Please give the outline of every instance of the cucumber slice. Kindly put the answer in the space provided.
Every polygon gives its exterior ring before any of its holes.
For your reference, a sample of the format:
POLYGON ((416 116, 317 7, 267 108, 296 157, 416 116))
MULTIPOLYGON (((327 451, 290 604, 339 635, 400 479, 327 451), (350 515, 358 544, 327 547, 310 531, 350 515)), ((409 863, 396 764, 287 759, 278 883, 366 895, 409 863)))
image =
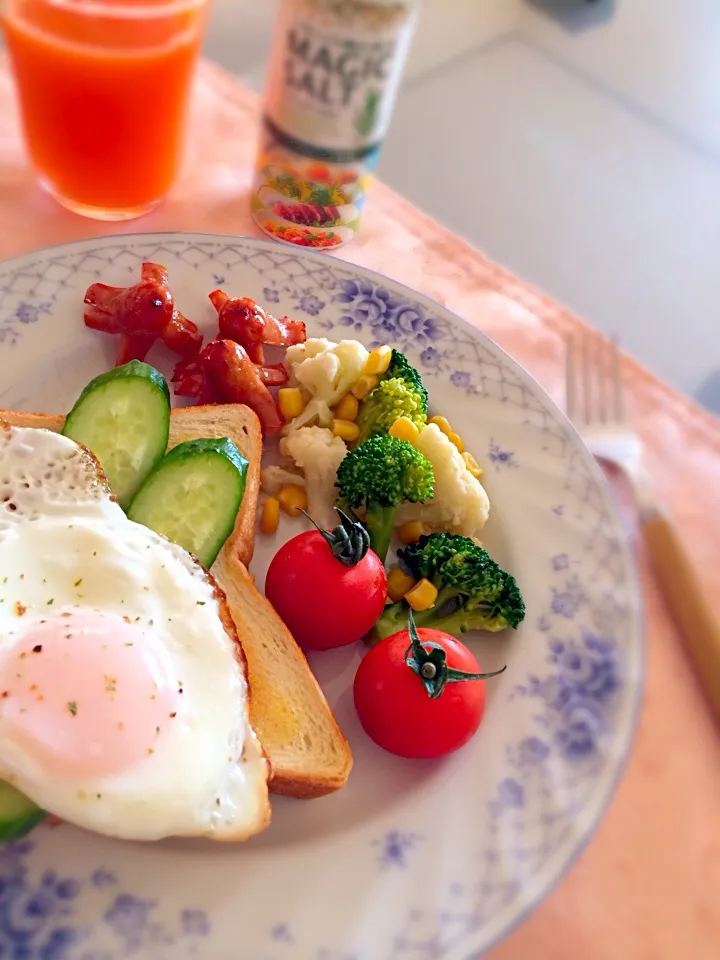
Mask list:
POLYGON ((32 828, 46 816, 45 812, 12 785, 4 781, 0 781, 0 842, 19 839, 29 832, 32 828))
POLYGON ((155 368, 141 361, 134 360, 97 377, 88 384, 66 418, 63 434, 87 447, 97 458, 120 505, 125 509, 146 478, 164 455, 167 447, 170 415, 170 396, 166 380, 155 368))
POLYGON ((150 528, 185 548, 207 568, 211 566, 223 544, 232 531, 245 488, 248 461, 229 438, 190 440, 177 445, 168 453, 144 483, 133 500, 128 511, 129 518, 150 528))

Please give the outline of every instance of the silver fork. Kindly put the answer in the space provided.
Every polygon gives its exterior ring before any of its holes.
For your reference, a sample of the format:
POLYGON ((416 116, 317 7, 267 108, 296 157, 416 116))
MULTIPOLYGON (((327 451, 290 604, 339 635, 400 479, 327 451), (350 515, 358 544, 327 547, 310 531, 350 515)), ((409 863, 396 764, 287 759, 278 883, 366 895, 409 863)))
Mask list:
POLYGON ((592 453, 598 458, 612 463, 624 472, 634 491, 641 529, 656 576, 668 605, 682 633, 702 686, 716 715, 720 720, 720 620, 699 580, 690 556, 671 517, 655 497, 649 475, 644 468, 642 443, 627 414, 620 353, 617 343, 584 336, 568 339, 566 377, 566 410, 592 453))

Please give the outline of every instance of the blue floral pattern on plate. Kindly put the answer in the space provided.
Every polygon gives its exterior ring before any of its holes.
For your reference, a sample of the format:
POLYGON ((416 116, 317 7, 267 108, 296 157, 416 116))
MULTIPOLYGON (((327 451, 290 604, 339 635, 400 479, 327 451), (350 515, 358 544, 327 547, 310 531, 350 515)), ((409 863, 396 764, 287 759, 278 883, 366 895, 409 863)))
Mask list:
POLYGON ((341 282, 341 291, 335 295, 334 300, 341 305, 340 326, 348 328, 348 337, 363 330, 367 336, 368 328, 371 335, 370 346, 391 343, 404 351, 411 345, 415 350, 419 345, 425 349, 446 332, 446 324, 427 312, 419 303, 414 303, 392 292, 387 287, 364 278, 345 280, 341 282))
POLYGON ((155 903, 126 893, 117 893, 117 881, 106 871, 97 871, 87 881, 60 875, 53 870, 45 870, 37 879, 29 876, 28 857, 35 847, 35 841, 28 839, 0 846, 0 957, 10 960, 63 960, 75 955, 88 960, 103 960, 131 954, 160 944, 173 946, 177 957, 193 955, 199 938, 205 938, 211 933, 207 914, 200 910, 183 910, 172 927, 154 920, 155 903), (97 931, 78 921, 74 903, 86 887, 113 887, 108 904, 97 927, 104 926, 104 934, 115 941, 110 950, 93 950, 92 942, 97 931), (98 876, 104 877, 99 885, 98 876))
MULTIPOLYGON (((569 425, 535 383, 483 335, 426 298, 378 275, 330 257, 254 239, 174 234, 107 237, 42 251, 0 264, 0 399, 5 406, 67 410, 89 374, 108 367, 114 344, 81 325, 82 293, 90 282, 126 283, 146 258, 167 264, 180 307, 212 335, 216 317, 206 294, 220 284, 232 294, 253 296, 275 313, 303 316, 311 335, 360 339, 369 346, 389 343, 407 352, 428 383, 433 408, 446 414, 484 468, 493 511, 485 542, 516 574, 526 596, 529 617, 517 635, 469 639, 488 670, 507 662, 508 671, 488 686, 488 708, 481 733, 462 751, 439 765, 403 762, 383 754, 363 737, 348 706, 347 683, 361 652, 346 649, 343 671, 321 659, 313 663, 354 749, 356 766, 346 790, 316 804, 278 803, 270 830, 245 845, 219 850, 209 843, 123 844, 65 827, 38 829, 29 840, 0 848, 0 957, 48 960, 168 960, 190 956, 229 960, 464 960, 475 956, 513 926, 552 886, 590 836, 614 789, 629 746, 641 694, 642 648, 639 599, 633 566, 601 476, 569 425), (331 913, 325 905, 330 888, 340 895, 331 913)), ((253 565, 260 586, 274 545, 259 541, 253 565)))
POLYGON ((47 301, 36 302, 32 300, 22 300, 15 306, 14 313, 0 321, 0 343, 9 343, 14 344, 22 334, 23 327, 36 323, 43 314, 49 314, 51 307, 51 302, 47 301))
POLYGON ((310 316, 314 317, 318 316, 325 306, 325 302, 309 290, 302 293, 296 302, 296 310, 300 311, 310 316))

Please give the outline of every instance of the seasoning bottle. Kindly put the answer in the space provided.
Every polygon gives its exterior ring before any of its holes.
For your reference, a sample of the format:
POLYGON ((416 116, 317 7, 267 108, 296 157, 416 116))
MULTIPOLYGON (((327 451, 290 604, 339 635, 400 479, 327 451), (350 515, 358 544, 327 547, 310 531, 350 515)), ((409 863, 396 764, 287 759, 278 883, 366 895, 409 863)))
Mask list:
POLYGON ((266 234, 280 241, 320 248, 333 248, 351 240, 358 229, 368 186, 388 126, 417 13, 417 0, 281 0, 271 55, 265 96, 260 143, 251 203, 255 221, 266 234))

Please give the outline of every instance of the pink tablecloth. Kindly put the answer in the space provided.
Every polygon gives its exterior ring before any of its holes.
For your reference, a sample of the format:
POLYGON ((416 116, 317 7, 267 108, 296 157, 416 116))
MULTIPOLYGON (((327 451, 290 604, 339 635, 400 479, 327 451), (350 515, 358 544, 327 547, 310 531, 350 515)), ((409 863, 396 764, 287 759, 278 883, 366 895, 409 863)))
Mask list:
MULTIPOLYGON (((648 622, 648 677, 646 701, 626 774, 596 837, 562 883, 520 928, 491 952, 493 960, 706 960, 720 957, 720 741, 654 583, 641 556, 648 622)), ((493 263, 378 182, 358 240, 340 253, 345 259, 376 268, 428 294, 481 327, 529 369, 557 400, 563 399, 563 335, 581 328, 581 320, 493 263)), ((257 122, 256 98, 218 68, 203 64, 196 87, 190 154, 183 176, 164 206, 126 231, 185 230, 256 234, 248 213, 248 193, 257 122)), ((656 486, 675 514, 708 589, 720 596, 720 424, 628 357, 624 367, 656 486)), ((18 134, 8 73, 0 71, 0 257, 40 246, 105 232, 110 228, 66 214, 38 191, 26 164, 18 134)))

